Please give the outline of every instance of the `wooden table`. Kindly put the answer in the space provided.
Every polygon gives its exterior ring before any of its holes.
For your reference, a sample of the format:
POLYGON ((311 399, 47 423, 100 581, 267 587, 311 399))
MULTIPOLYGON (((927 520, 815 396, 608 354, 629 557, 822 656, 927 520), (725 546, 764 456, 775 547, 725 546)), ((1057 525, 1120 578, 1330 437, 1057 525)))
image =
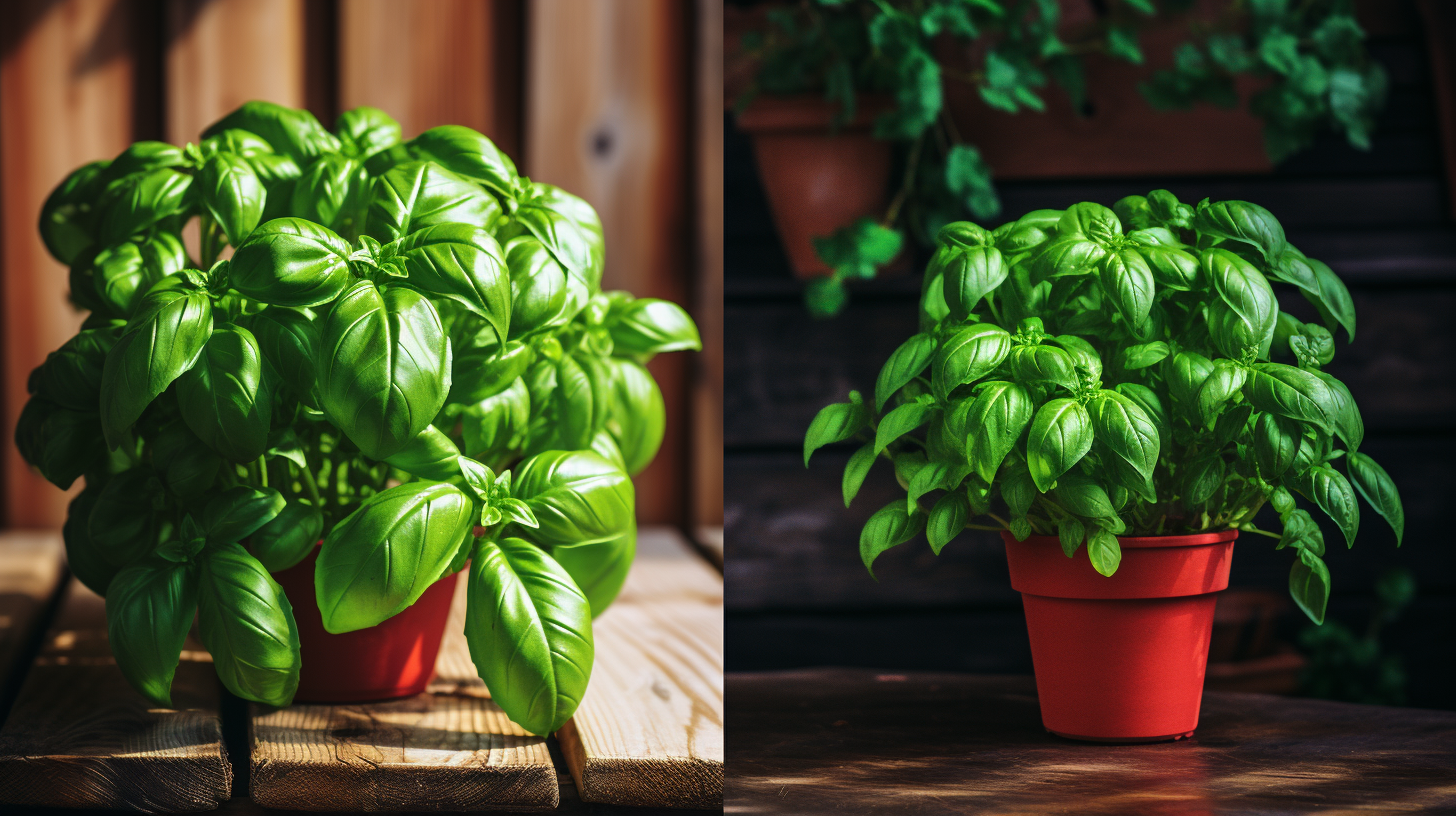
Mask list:
POLYGON ((396 701, 349 705, 295 705, 280 709, 248 704, 222 691, 202 644, 190 638, 173 686, 174 709, 155 709, 126 684, 109 651, 103 600, 63 574, 58 535, 0 533, 0 717, 10 710, 0 730, 0 814, 25 813, 48 807, 94 810, 261 813, 264 809, 346 811, 494 811, 677 816, 721 807, 723 778, 722 581, 719 573, 674 530, 646 527, 637 538, 637 558, 617 603, 594 622, 596 657, 591 684, 574 718, 550 740, 529 735, 507 719, 476 674, 462 634, 466 581, 460 581, 434 681, 427 693, 396 701))
POLYGON ((1456 813, 1456 712, 1379 707, 1240 693, 1205 693, 1199 730, 1192 740, 1150 745, 1108 746, 1079 743, 1051 736, 1041 729, 1034 684, 1030 677, 916 673, 892 674, 863 670, 825 669, 727 675, 730 778, 725 793, 725 814, 1031 814, 1054 813, 1138 815, 1145 814, 1456 813))

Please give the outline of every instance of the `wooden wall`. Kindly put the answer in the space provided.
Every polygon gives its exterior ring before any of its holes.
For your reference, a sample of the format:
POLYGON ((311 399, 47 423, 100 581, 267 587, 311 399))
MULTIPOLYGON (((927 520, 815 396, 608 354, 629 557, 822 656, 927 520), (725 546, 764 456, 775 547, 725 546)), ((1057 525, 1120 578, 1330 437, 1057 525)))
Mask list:
MULTIPOLYGON (((1019 600, 1009 587, 1002 545, 995 534, 966 532, 936 558, 921 538, 886 552, 876 564, 877 583, 866 574, 857 551, 858 530, 869 515, 899 493, 888 471, 877 466, 850 511, 840 499, 840 473, 852 447, 828 448, 802 467, 802 435, 818 408, 855 390, 870 391, 881 363, 915 328, 919 275, 860 286, 842 316, 819 323, 808 318, 773 230, 747 140, 731 124, 726 121, 726 256, 727 391, 725 396, 727 637, 730 670, 819 665, 1027 672, 1031 667, 1019 600)), ((1456 237, 1441 144, 1456 137, 1438 126, 1425 39, 1408 3, 1380 28, 1371 48, 1390 72, 1393 88, 1370 153, 1357 152, 1332 136, 1267 175, 1117 178, 1068 177, 1004 182, 999 187, 1008 216, 1087 200, 1110 204, 1124 195, 1166 187, 1185 200, 1237 198, 1259 202, 1280 217, 1293 244, 1329 264, 1351 287, 1358 311, 1358 341, 1340 350, 1330 370, 1349 384, 1367 420, 1366 451, 1386 466, 1402 490, 1409 521, 1402 550, 1374 513, 1367 513, 1355 549, 1331 549, 1332 615, 1363 630, 1371 602, 1373 578, 1386 566, 1403 565, 1415 572, 1419 601, 1386 635, 1407 663, 1412 704, 1456 708, 1456 548, 1450 546, 1450 494, 1456 483, 1450 463, 1456 451, 1456 237)), ((1285 591, 1290 559, 1257 539, 1238 543, 1233 584, 1285 591)))
POLYGON ((30 369, 71 335, 81 319, 65 304, 66 271, 46 254, 34 226, 43 199, 68 171, 87 161, 113 156, 133 140, 195 141, 203 127, 253 97, 310 109, 328 126, 339 111, 363 104, 378 106, 399 119, 407 138, 438 124, 459 123, 481 130, 515 158, 525 174, 581 194, 600 211, 607 233, 606 285, 681 302, 698 317, 709 345, 702 355, 672 354, 652 364, 668 404, 667 438, 656 463, 638 478, 639 514, 648 523, 721 524, 721 436, 721 415, 707 394, 721 394, 721 304, 701 294, 721 290, 721 263, 712 260, 721 245, 721 211, 700 194, 721 180, 721 142, 715 127, 702 126, 702 99, 721 84, 721 61, 698 58, 698 44, 721 38, 721 0, 428 0, 12 0, 0 5, 0 246, 4 274, 0 294, 0 383, 4 432, 0 526, 58 527, 68 498, 24 467, 10 440, 30 369))

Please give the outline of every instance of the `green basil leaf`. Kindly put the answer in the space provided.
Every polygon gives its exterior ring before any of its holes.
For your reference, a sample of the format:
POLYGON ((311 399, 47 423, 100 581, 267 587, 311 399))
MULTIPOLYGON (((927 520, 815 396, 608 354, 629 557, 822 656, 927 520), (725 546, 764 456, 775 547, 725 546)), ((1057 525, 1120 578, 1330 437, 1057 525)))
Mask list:
POLYGON ((1270 413, 1262 413, 1255 424, 1253 452, 1261 477, 1273 483, 1293 466, 1303 439, 1301 426, 1293 420, 1270 413))
MULTIPOLYGON (((898 438, 924 424, 936 409, 933 404, 921 402, 912 402, 901 405, 884 416, 876 429, 874 445, 874 449, 877 454, 898 438)), ((811 425, 811 432, 815 429, 811 425)))
POLYGON ((121 436, 141 415, 144 409, 179 376, 198 361, 212 332, 211 301, 206 293, 181 289, 165 289, 146 294, 121 337, 107 354, 103 372, 100 399, 101 420, 107 442, 114 448, 120 441, 121 436))
POLYGON ((429 425, 397 451, 385 459, 387 463, 416 477, 433 481, 449 481, 460 475, 460 466, 457 461, 460 456, 460 451, 452 439, 433 425, 429 425))
POLYGON ((518 341, 512 341, 504 345, 494 344, 486 346, 474 345, 466 347, 464 351, 455 355, 452 364, 452 383, 449 402, 477 403, 499 393, 525 374, 537 357, 534 347, 518 341))
POLYGON ((1009 270, 999 249, 987 246, 976 246, 951 251, 939 265, 938 269, 942 274, 945 301, 953 318, 965 320, 981 300, 1005 281, 1009 270))
POLYGON ((179 419, 166 424, 148 438, 152 465, 163 477, 169 490, 186 504, 198 499, 211 489, 224 462, 210 447, 205 444, 179 419))
POLYGON ((1052 495, 1065 509, 1079 517, 1096 519, 1116 517, 1116 513, 1105 489, 1092 478, 1074 473, 1067 473, 1060 478, 1052 495))
POLYGON ((246 158, 262 155, 273 154, 273 147, 256 134, 237 128, 229 128, 203 139, 199 144, 199 151, 203 157, 210 158, 220 152, 230 153, 246 158))
POLYGON ((538 240, 529 235, 521 235, 510 240, 502 247, 511 282, 510 339, 525 337, 565 325, 585 306, 590 296, 585 284, 567 272, 538 240))
POLYGON ((170 233, 159 232, 140 243, 129 241, 102 250, 95 255, 91 265, 91 277, 100 310, 123 316, 131 316, 144 294, 158 282, 181 271, 189 262, 180 240, 170 233))
POLYGON ((660 353, 684 350, 700 350, 702 346, 696 325, 681 307, 669 301, 650 298, 638 298, 629 303, 613 316, 607 325, 616 354, 644 357, 660 353))
POLYGON ((1322 464, 1308 469, 1295 480, 1297 489, 1316 504, 1322 511, 1334 521, 1344 534, 1348 547, 1353 547, 1359 524, 1359 509, 1354 490, 1344 476, 1327 465, 1322 464))
POLYGON ((202 204, 222 228, 230 245, 238 247, 260 222, 266 198, 264 185, 250 164, 242 157, 226 152, 220 152, 209 158, 198 173, 197 180, 202 204))
POLYGON ((878 457, 872 443, 867 443, 854 452, 847 463, 844 472, 842 482, 842 489, 845 506, 849 507, 853 499, 859 491, 869 471, 878 457))
POLYGON ((103 597, 107 595, 110 585, 119 569, 111 563, 107 553, 102 546, 91 538, 88 528, 90 516, 102 488, 101 483, 93 484, 88 478, 88 484, 68 505, 67 517, 63 525, 62 532, 66 553, 66 565, 71 574, 89 589, 103 597))
POLYGON ((297 500, 290 502, 273 518, 250 534, 248 548, 254 556, 272 574, 296 565, 309 555, 321 539, 324 522, 322 514, 317 508, 297 500))
POLYGON ((1097 203, 1083 202, 1074 205, 1063 212, 1057 224, 1058 232, 1063 235, 1081 235, 1098 242, 1107 243, 1111 238, 1122 234, 1122 225, 1116 214, 1110 209, 1097 203))
MULTIPOLYGON (((943 341, 935 352, 931 369, 932 390, 942 399, 946 399, 958 386, 974 381, 991 372, 1013 352, 1010 333, 992 324, 974 324, 958 331, 943 341)), ((1067 357, 1067 369, 1071 369, 1071 359, 1067 357)))
POLYGON ((96 215, 93 208, 103 187, 103 178, 110 161, 95 161, 81 167, 71 173, 51 192, 42 206, 39 229, 43 241, 50 254, 61 263, 69 266, 94 243, 93 232, 96 215))
POLYGON ((352 250, 345 241, 328 228, 303 219, 290 217, 271 220, 256 228, 234 254, 229 267, 229 285, 248 298, 280 306, 314 306, 334 301, 354 280, 347 263, 352 250))
POLYGON ((1153 274, 1147 262, 1137 250, 1129 248, 1110 253, 1104 258, 1099 268, 1099 279, 1103 290, 1126 321, 1134 327, 1141 327, 1148 318, 1152 306, 1155 289, 1153 274))
POLYGON ((175 671, 197 608, 197 586, 189 566, 159 559, 151 559, 122 569, 111 582, 106 601, 108 641, 119 668, 132 687, 157 706, 172 709, 171 689, 175 671))
POLYGON ((1108 254, 1102 246, 1079 235, 1062 236, 1046 244, 1037 252, 1031 266, 1034 283, 1066 276, 1079 276, 1093 272, 1103 264, 1108 254))
POLYGON ((1169 355, 1170 351, 1169 346, 1164 341, 1155 341, 1150 343, 1140 344, 1126 347, 1119 353, 1119 363, 1124 370, 1137 370, 1149 367, 1161 361, 1169 355))
POLYGON ((1308 262, 1315 272, 1319 289, 1318 294, 1306 291, 1302 292, 1305 298, 1316 305, 1326 327, 1331 331, 1335 331, 1337 326, 1342 326, 1346 329, 1349 340, 1353 341, 1355 334, 1355 314, 1353 301, 1344 283, 1324 263, 1311 259, 1308 262))
POLYGON ((439 165, 428 161, 414 161, 396 165, 374 182, 372 198, 368 206, 366 234, 386 243, 427 227, 449 224, 470 225, 480 228, 493 224, 503 211, 498 201, 479 186, 439 165))
POLYGON ((462 414, 462 426, 465 449, 473 457, 487 461, 493 461, 507 452, 522 446, 530 418, 530 395, 524 381, 519 378, 503 391, 465 409, 462 414))
POLYGON ((1258 363, 1253 366, 1243 389, 1244 396, 1257 410, 1312 424, 1326 431, 1333 431, 1332 425, 1322 406, 1334 405, 1338 398, 1331 394, 1328 384, 1309 371, 1277 363, 1258 363))
POLYGON ((247 324, 253 335, 263 359, 286 387, 301 401, 310 406, 317 406, 317 371, 322 341, 318 327, 310 316, 298 310, 285 307, 271 306, 251 316, 247 324))
POLYGON ((325 630, 336 634, 372 627, 408 608, 444 574, 462 537, 473 525, 474 503, 456 486, 439 482, 413 482, 384 490, 366 499, 359 508, 336 524, 324 539, 315 568, 316 595, 325 630))
POLYGON ((396 244, 398 255, 408 272, 409 283, 423 291, 457 302, 484 319, 495 329, 499 338, 508 338, 511 315, 511 282, 500 247, 490 234, 481 228, 465 224, 444 224, 422 228, 406 236, 396 244))
POLYGON ((368 106, 360 106, 338 114, 334 130, 345 153, 360 160, 366 159, 376 153, 400 143, 402 139, 402 130, 398 122, 380 109, 368 106))
POLYGON ((241 698, 272 706, 287 706, 296 691, 301 664, 298 632, 289 598, 258 561, 235 542, 205 549, 201 563, 198 599, 198 621, 200 638, 211 654, 217 674, 226 688, 241 698))
POLYGON ((290 108, 274 103, 256 100, 247 102, 208 127, 202 134, 205 138, 217 135, 228 129, 240 129, 257 135, 270 144, 275 152, 288 155, 302 166, 325 154, 339 152, 341 145, 339 139, 325 129, 308 110, 290 108))
POLYGON ((15 444, 26 463, 38 469, 48 482, 66 491, 102 453, 96 447, 96 439, 102 430, 94 412, 73 411, 38 397, 33 397, 25 403, 15 424, 15 444))
POLYGON ((1183 500, 1186 506, 1196 507, 1205 503, 1212 497, 1224 480, 1225 465, 1222 459, 1215 456, 1200 459, 1192 463, 1183 475, 1183 500))
POLYGON ((1093 429, 1088 412, 1076 400, 1063 398, 1049 401, 1036 412, 1028 437, 1028 466, 1036 488, 1043 493, 1052 490, 1059 477, 1085 456, 1090 451, 1093 438, 1093 429))
MULTIPOLYGON (((1013 518, 1025 519, 1037 494, 1037 489, 1028 469, 1018 463, 1016 467, 1011 467, 1009 462, 1006 471, 1000 481, 1000 490, 1001 496, 1013 518)), ((1025 536, 1021 536, 1018 540, 1024 540, 1025 536)))
POLYGON ((1086 541, 1089 558, 1095 570, 1103 576, 1112 576, 1120 565, 1121 553, 1120 543, 1114 534, 1104 529, 1094 527, 1088 535, 1086 541))
POLYGON ((920 374, 930 363, 936 352, 936 340, 931 334, 921 333, 913 336, 895 350, 880 371, 877 379, 875 391, 875 401, 876 411, 883 411, 884 405, 893 394, 920 374))
POLYGON ((610 541, 578 547, 558 548, 552 551, 552 556, 569 575, 588 600, 593 619, 607 609, 623 587, 635 557, 637 534, 634 523, 628 533, 610 541))
POLYGON ((1277 320, 1278 304, 1268 280, 1251 264, 1228 250, 1217 248, 1204 252, 1201 261, 1203 269, 1210 277, 1219 296, 1209 307, 1208 321, 1211 335, 1221 351, 1228 357, 1238 359, 1247 347, 1257 347, 1260 358, 1267 358, 1277 320))
POLYGON ((225 325, 214 330, 196 363, 176 379, 177 406, 189 428, 212 449, 227 460, 241 463, 255 460, 265 453, 271 422, 271 391, 263 376, 262 355, 251 332, 239 326, 225 325))
POLYGON ((193 194, 193 176, 166 167, 126 177, 115 183, 102 194, 96 208, 101 216, 96 234, 97 242, 103 246, 114 245, 153 226, 163 219, 187 209, 193 194))
POLYGON ((558 547, 582 545, 614 539, 624 534, 635 519, 633 485, 626 473, 598 454, 588 451, 549 451, 529 458, 514 468, 513 497, 524 500, 541 525, 526 534, 529 539, 545 546, 558 547))
MULTIPOLYGON (((1199 389, 1196 399, 1197 415, 1202 426, 1207 427, 1211 425, 1230 399, 1241 391, 1253 377, 1257 376, 1257 372, 1246 368, 1232 360, 1221 358, 1214 362, 1213 368, 1199 389)), ((1253 402, 1254 407, 1266 410, 1258 402, 1253 402)))
POLYGON ((1197 352, 1182 351, 1172 357, 1172 367, 1167 376, 1170 397, 1192 416, 1196 416, 1197 398, 1203 384, 1213 371, 1214 363, 1197 352))
POLYGON ((896 500, 882 508, 871 516, 862 529, 860 537, 860 555, 867 570, 874 578, 873 563, 881 553, 911 539, 925 528, 926 516, 920 512, 911 513, 903 501, 896 500))
POLYGON ((813 452, 823 446, 852 438, 867 426, 870 418, 857 391, 850 393, 850 402, 832 404, 820 410, 812 421, 805 437, 803 453, 806 468, 813 452))
POLYGON ((1191 254, 1178 248, 1163 246, 1140 246, 1137 250, 1146 262, 1156 284, 1160 289, 1179 291, 1194 291, 1202 286, 1199 261, 1191 254))
POLYGON ((1293 565, 1290 576, 1290 593, 1301 610, 1316 624, 1323 624, 1331 585, 1329 570, 1320 558, 1306 549, 1300 549, 1298 558, 1293 565))
POLYGON ((467 595, 466 634, 472 659, 494 700, 512 720, 531 733, 546 736, 558 730, 572 716, 585 692, 594 657, 590 603, 565 570, 545 553, 525 540, 509 538, 498 541, 482 540, 475 549, 467 595))
POLYGON ((629 360, 611 359, 605 362, 609 369, 609 391, 607 395, 607 409, 604 426, 621 453, 625 469, 629 475, 635 476, 649 465, 659 450, 665 434, 665 405, 662 393, 652 376, 644 366, 629 360))
POLYGON ((1018 346, 1011 349, 1006 359, 1007 367, 1015 379, 1026 383, 1049 382, 1075 392, 1080 383, 1076 370, 1076 360, 1068 353, 1057 348, 1048 346, 1018 346))
POLYGON ((1086 537, 1086 531, 1082 522, 1074 517, 1068 516, 1061 519, 1058 523, 1058 531, 1059 541, 1064 552, 1069 558, 1073 557, 1078 549, 1082 546, 1086 537))
POLYGON ((946 544, 955 538, 964 528, 970 514, 970 509, 966 496, 960 492, 952 491, 943 495, 932 508, 927 519, 926 530, 927 539, 933 552, 938 556, 946 544))
POLYGON ((1268 210, 1258 205, 1243 201, 1224 201, 1211 204, 1204 202, 1197 207, 1193 227, 1201 233, 1251 245, 1269 262, 1274 262, 1283 252, 1287 244, 1283 228, 1268 210))
POLYGON ((598 429, 592 426, 596 396, 591 379, 572 355, 564 355, 556 362, 556 374, 557 388, 553 395, 556 407, 556 437, 563 449, 578 450, 587 448, 592 437, 598 429))
POLYGON ((1013 382, 991 382, 986 385, 970 406, 966 418, 965 453, 977 473, 986 483, 992 482, 1004 459, 1013 448, 1032 419, 1034 403, 1032 396, 1025 387, 1013 382))
POLYGON ((451 349, 438 313, 426 297, 408 287, 394 286, 382 289, 368 281, 360 281, 346 291, 332 307, 323 327, 319 379, 322 411, 370 458, 384 461, 431 423, 443 405, 450 388, 451 349))
POLYGON ((458 175, 478 181, 497 195, 508 198, 515 192, 517 173, 514 163, 485 136, 467 127, 455 125, 446 125, 427 130, 407 143, 408 151, 416 157, 434 162, 458 175))
POLYGON ((1404 512, 1397 487, 1385 470, 1367 455, 1352 451, 1347 457, 1347 466, 1350 477, 1355 487, 1366 500, 1389 524, 1397 537, 1397 547, 1402 543, 1405 524, 1404 512))
POLYGON ((363 231, 371 189, 377 189, 377 185, 373 185, 367 171, 359 161, 340 154, 328 154, 312 162, 291 187, 289 215, 321 224, 344 236, 356 236, 363 231))
POLYGON ((1060 335, 1052 338, 1052 342, 1056 343, 1071 355, 1076 366, 1086 370, 1093 380, 1100 378, 1103 370, 1102 361, 1096 349, 1087 341, 1079 337, 1071 335, 1060 335))
POLYGON ((243 485, 239 485, 229 488, 211 499, 204 510, 202 524, 209 543, 225 543, 242 540, 273 519, 284 509, 286 502, 279 492, 271 488, 259 488, 243 485))
POLYGON ((1322 371, 1314 370, 1309 372, 1328 386, 1324 392, 1314 391, 1311 396, 1323 397, 1326 401, 1320 403, 1320 408, 1328 419, 1334 433, 1345 442, 1346 447, 1352 452, 1358 449, 1363 440, 1364 432, 1363 420, 1348 387, 1332 376, 1322 371))

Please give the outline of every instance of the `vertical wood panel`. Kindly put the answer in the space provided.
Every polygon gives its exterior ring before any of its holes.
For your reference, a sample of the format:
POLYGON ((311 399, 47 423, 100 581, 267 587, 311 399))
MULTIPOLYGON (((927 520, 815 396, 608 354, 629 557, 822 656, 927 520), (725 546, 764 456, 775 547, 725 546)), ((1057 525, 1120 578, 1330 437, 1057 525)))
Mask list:
MULTIPOLYGON (((558 185, 588 200, 601 214, 606 238, 606 264, 603 287, 689 304, 688 246, 694 225, 688 216, 687 151, 688 52, 696 37, 690 25, 691 6, 678 0, 532 0, 528 6, 525 94, 525 172, 535 180, 558 185)), ((689 498, 687 490, 687 439, 689 354, 668 354, 655 359, 650 367, 662 387, 668 410, 666 440, 654 464, 636 479, 641 523, 685 523, 689 498)))
POLYGON ((0 215, 3 219, 3 279, 0 283, 0 301, 3 305, 3 415, 4 523, 16 527, 59 527, 64 519, 67 496, 26 467, 10 439, 27 394, 25 384, 29 371, 77 331, 82 318, 67 302, 67 270, 48 255, 35 228, 44 197, 73 169, 88 161, 115 156, 130 143, 134 128, 134 54, 144 3, 116 0, 12 0, 0 8, 0 36, 4 51, 0 64, 0 179, 4 179, 0 215))
POLYGON ((521 9, 519 0, 439 0, 405 3, 394 0, 341 0, 339 7, 340 110, 368 104, 386 111, 401 123, 406 139, 436 125, 461 124, 485 133, 513 158, 519 158, 520 54, 521 9))
POLYGON ((694 527, 723 524, 723 352, 724 152, 722 118, 724 87, 724 26, 722 0, 698 0, 696 7, 696 92, 694 102, 694 199, 697 223, 695 312, 704 343, 703 353, 696 361, 693 391, 693 497, 692 520, 694 527))
POLYGON ((305 0, 168 0, 168 28, 170 37, 166 57, 166 139, 178 145, 198 141, 201 130, 247 100, 261 99, 292 107, 305 105, 305 0))

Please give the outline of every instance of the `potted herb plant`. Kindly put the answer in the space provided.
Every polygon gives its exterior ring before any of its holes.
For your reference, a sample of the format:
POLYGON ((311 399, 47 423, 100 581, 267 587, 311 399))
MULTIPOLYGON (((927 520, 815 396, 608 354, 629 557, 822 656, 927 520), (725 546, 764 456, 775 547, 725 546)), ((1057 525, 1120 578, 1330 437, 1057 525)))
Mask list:
POLYGON ((172 676, 194 615, 222 683, 238 696, 265 704, 372 699, 417 693, 430 680, 456 573, 470 565, 466 634, 473 660, 499 706, 528 732, 549 734, 570 718, 586 687, 594 658, 591 624, 619 591, 636 549, 632 476, 652 459, 663 436, 663 400, 644 363, 656 353, 700 347, 693 321, 673 303, 601 291, 602 227, 590 205, 558 188, 529 181, 485 136, 462 126, 437 127, 403 142, 398 124, 376 108, 348 110, 330 133, 307 112, 251 101, 209 128, 196 145, 137 142, 112 161, 91 163, 68 176, 45 203, 39 228, 52 255, 70 267, 71 298, 89 312, 81 332, 34 370, 15 438, 23 457, 61 489, 85 476, 63 530, 71 571, 106 600, 112 651, 128 681, 157 705, 169 705, 172 676), (195 222, 201 238, 197 256, 185 248, 182 231, 195 222))
POLYGON ((1405 520, 1396 487, 1384 470, 1360 450, 1364 427, 1350 390, 1321 369, 1331 361, 1339 329, 1353 339, 1355 316, 1348 290, 1326 265, 1299 252, 1267 209, 1242 201, 1183 203, 1163 190, 1118 201, 1113 210, 1094 203, 1031 212, 990 232, 966 221, 945 227, 924 281, 919 331, 884 364, 870 401, 856 394, 819 412, 805 436, 805 458, 825 444, 861 438, 843 476, 847 505, 876 461, 888 460, 908 496, 877 511, 863 528, 859 551, 868 569, 879 554, 924 532, 936 554, 964 528, 1001 531, 1014 587, 1023 594, 1044 725, 1055 734, 1102 741, 1146 741, 1189 736, 1196 726, 1216 592, 1226 587, 1233 542, 1242 532, 1271 538, 1294 556, 1289 591, 1312 620, 1322 622, 1330 587, 1323 534, 1297 496, 1330 518, 1352 546, 1359 523, 1358 492, 1402 537, 1405 520), (1313 304, 1321 322, 1308 324, 1279 309, 1274 285, 1292 287, 1313 304), (1255 527, 1255 515, 1267 501, 1280 516, 1281 533, 1255 527))

